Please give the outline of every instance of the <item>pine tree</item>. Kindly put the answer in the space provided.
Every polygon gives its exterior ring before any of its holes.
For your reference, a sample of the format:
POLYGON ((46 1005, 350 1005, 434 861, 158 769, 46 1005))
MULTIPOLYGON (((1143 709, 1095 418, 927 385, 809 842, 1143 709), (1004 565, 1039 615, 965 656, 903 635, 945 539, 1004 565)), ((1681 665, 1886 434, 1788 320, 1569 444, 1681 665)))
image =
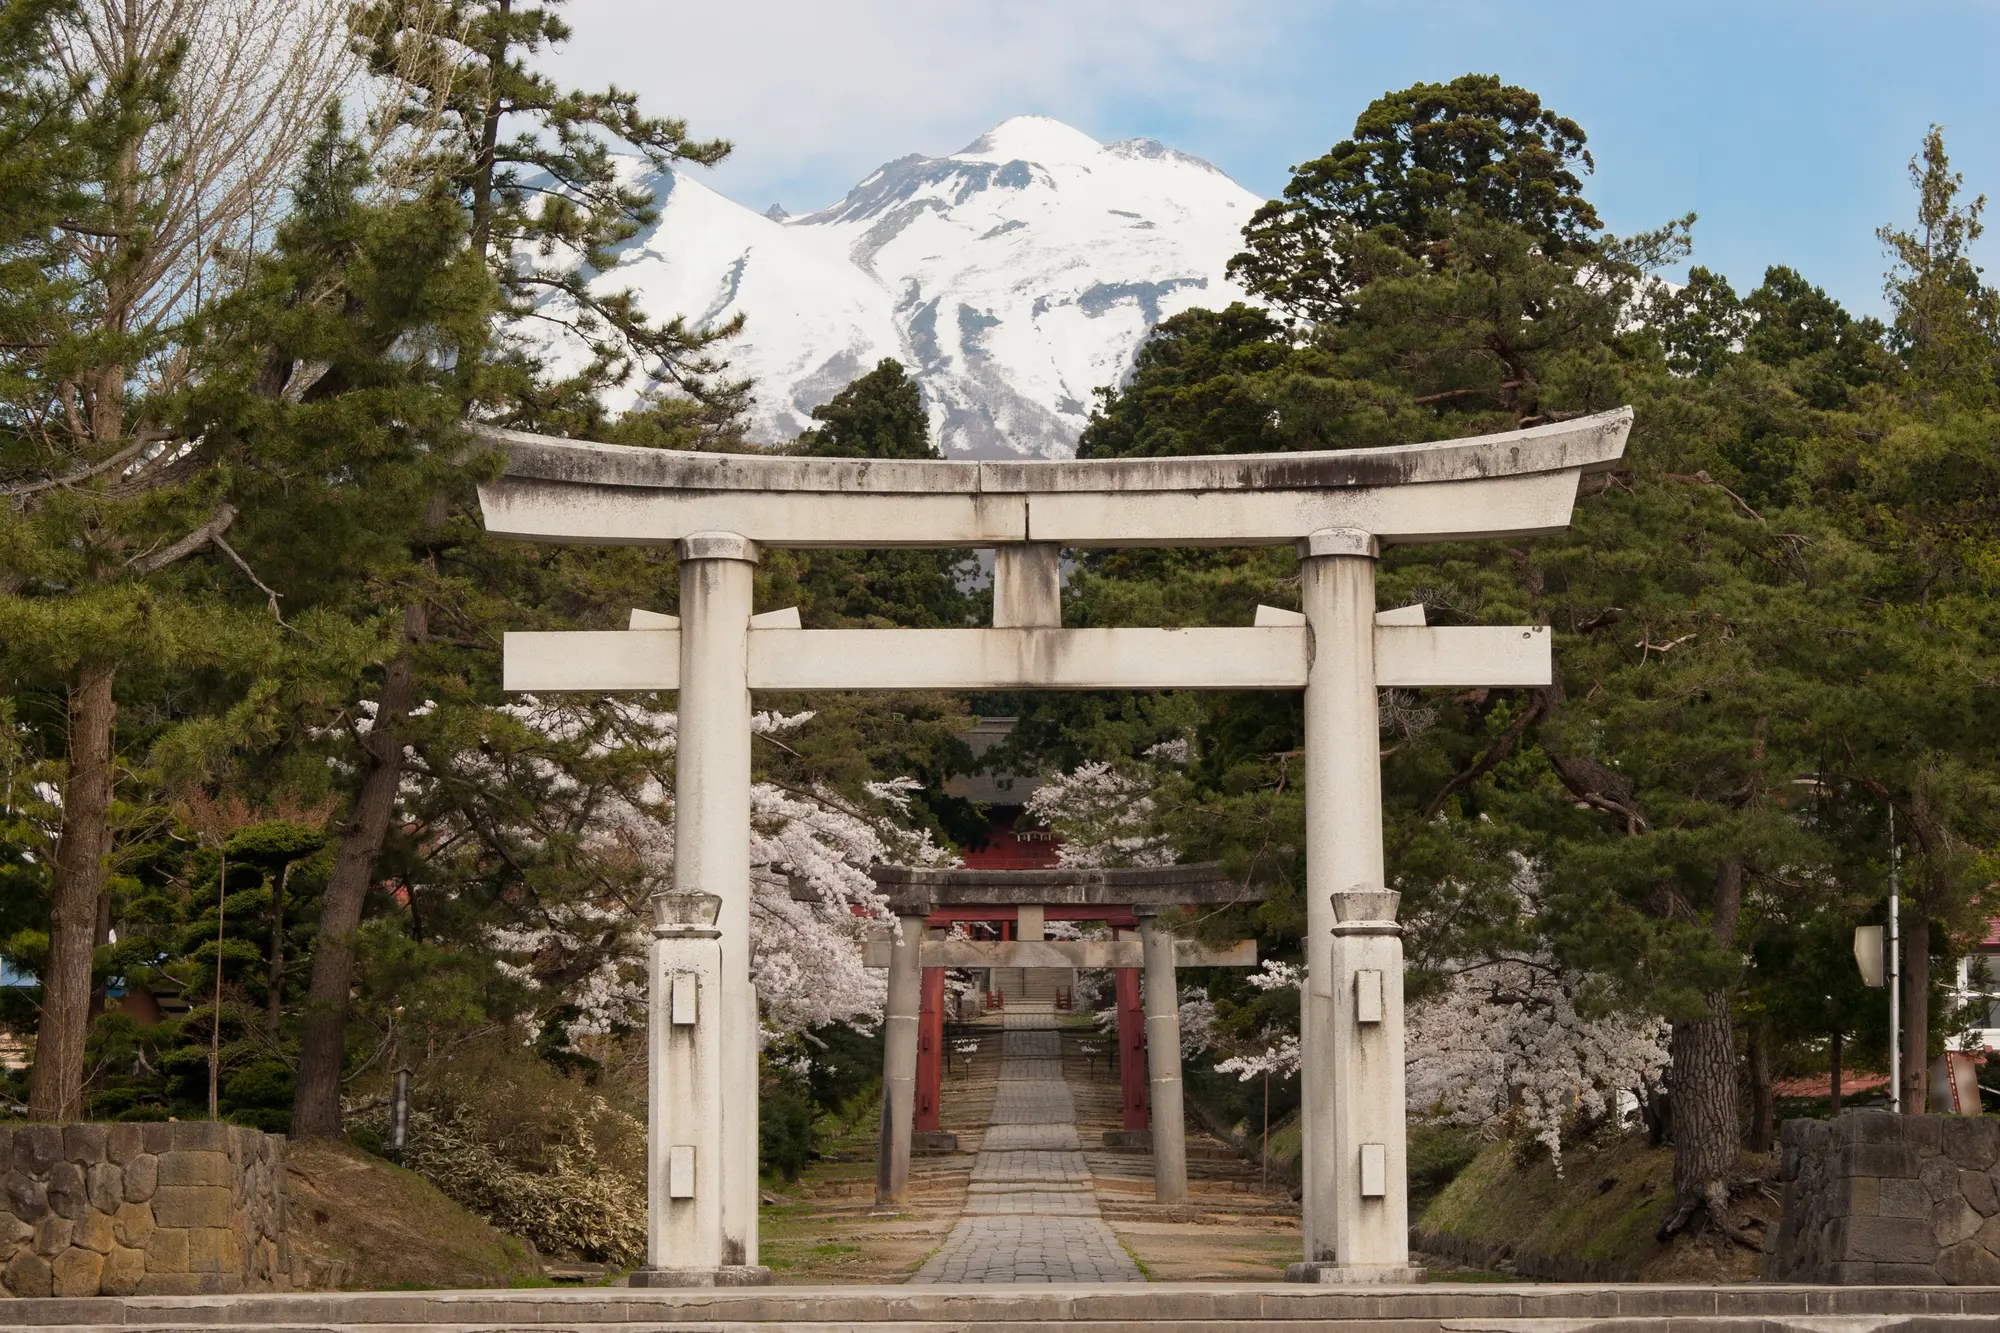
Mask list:
MULTIPOLYGON (((581 370, 554 376, 550 359, 509 332, 490 357, 464 363, 463 401, 489 419, 556 431, 601 420, 600 393, 635 377, 700 406, 695 418, 709 431, 729 423, 742 404, 745 386, 723 382, 713 348, 737 328, 692 329, 679 316, 655 322, 628 293, 601 291, 590 279, 612 265, 611 249, 654 217, 652 193, 621 166, 612 145, 623 142, 660 170, 676 162, 714 163, 729 152, 726 142, 695 142, 680 121, 643 116, 629 92, 567 92, 530 67, 531 58, 569 35, 551 7, 514 5, 513 0, 385 0, 358 10, 355 23, 373 72, 402 88, 377 135, 395 146, 384 169, 394 184, 438 180, 465 217, 464 244, 499 292, 499 315, 554 321, 588 352, 581 370)), ((401 614, 401 647, 386 667, 362 755, 362 769, 326 893, 300 1068, 295 1133, 324 1136, 339 1133, 339 1095, 356 932, 387 841, 410 740, 410 714, 420 701, 423 647, 433 636, 441 555, 472 532, 463 485, 434 489, 423 501, 424 528, 410 544, 421 570, 401 614)))
POLYGON ((1335 145, 1326 155, 1294 168, 1282 198, 1260 207, 1244 231, 1246 250, 1231 261, 1228 271, 1256 294, 1310 323, 1338 320, 1351 294, 1368 280, 1354 253, 1358 241, 1372 235, 1418 258, 1434 258, 1448 249, 1447 221, 1465 210, 1519 227, 1550 257, 1590 251, 1600 219, 1584 197, 1578 171, 1594 168, 1579 125, 1544 108, 1538 96, 1490 75, 1466 74, 1448 84, 1419 84, 1377 99, 1358 117, 1352 138, 1335 145))
POLYGON ((1910 367, 1911 387, 1927 402, 1942 395, 1962 401, 1991 402, 1995 393, 1996 345, 2000 345, 2000 293, 1983 281, 1983 271, 1970 260, 1970 247, 1983 235, 1984 194, 1960 204, 1963 176, 1951 170, 1941 129, 1933 124, 1908 172, 1918 195, 1916 227, 1908 230, 1885 226, 1877 234, 1897 264, 1888 277, 1885 290, 1896 312, 1891 341, 1910 367))
POLYGON ((9 273, 0 377, 4 392, 4 555, 0 561, 0 641, 14 692, 60 699, 61 719, 42 732, 46 753, 62 755, 60 831, 49 859, 50 926, 29 1103, 37 1118, 74 1117, 82 1103, 85 1039, 94 1002, 93 953, 109 932, 107 885, 116 849, 114 791, 125 763, 118 726, 120 680, 150 687, 165 675, 211 668, 240 685, 272 651, 272 621, 242 615, 198 556, 235 560, 225 535, 237 517, 212 442, 180 433, 173 418, 179 359, 173 337, 186 307, 162 296, 177 270, 163 249, 179 237, 166 212, 171 193, 145 172, 173 123, 182 43, 166 41, 135 48, 94 78, 64 72, 54 52, 82 16, 71 6, 32 4, 7 9, 0 135, 10 139, 0 245, 9 273))

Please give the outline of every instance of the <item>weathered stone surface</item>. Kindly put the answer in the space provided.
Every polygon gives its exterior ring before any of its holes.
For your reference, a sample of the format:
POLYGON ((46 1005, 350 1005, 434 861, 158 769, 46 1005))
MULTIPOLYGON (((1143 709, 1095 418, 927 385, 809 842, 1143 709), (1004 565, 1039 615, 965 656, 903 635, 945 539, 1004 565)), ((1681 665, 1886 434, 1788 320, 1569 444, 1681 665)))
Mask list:
POLYGON ((0 1188, 0 1200, 12 1215, 29 1224, 38 1223, 49 1215, 46 1184, 31 1177, 18 1169, 9 1172, 0 1188))
POLYGON ((11 1254, 14 1247, 32 1240, 35 1228, 4 1209, 0 1209, 0 1256, 11 1254))
POLYGON ((1846 1114, 1832 1121, 1789 1121, 1780 1132, 1786 1192, 1784 1216, 1770 1242, 1763 1275, 1770 1280, 1811 1283, 1960 1284, 1979 1280, 1989 1257, 2000 1254, 2000 1186, 1978 1163, 1990 1161, 2000 1138, 2000 1121, 1944 1116, 1898 1116, 1878 1111, 1846 1114))
POLYGON ((48 1125, 29 1125, 17 1128, 13 1136, 13 1165, 15 1170, 37 1177, 46 1176, 51 1168, 62 1156, 62 1131, 60 1126, 48 1125))
POLYGON ((1948 1248, 1971 1238, 1981 1230, 1983 1217, 1961 1198, 1952 1198, 1935 1205, 1932 1217, 1932 1232, 1935 1243, 1941 1248, 1948 1248))
POLYGON ((1966 1240, 1952 1246, 1941 1254, 1936 1265, 1937 1272, 1946 1283, 1953 1285, 2000 1285, 2000 1259, 1975 1240, 1966 1240))
POLYGON ((1908 1119, 1940 1119, 1939 1135, 1941 1150, 1960 1166, 1984 1171, 1992 1168, 2000 1157, 2000 1122, 1983 1118, 1954 1117, 1904 1117, 1908 1119))
POLYGON ((159 1157, 158 1182, 159 1186, 230 1186, 237 1176, 227 1155, 212 1151, 187 1151, 178 1149, 159 1157))
POLYGON ((86 1210, 76 1226, 73 1243, 101 1254, 108 1254, 115 1244, 113 1218, 108 1214, 93 1209, 86 1210))
POLYGON ((225 1187, 191 1186, 163 1186, 156 1190, 152 1202, 155 1220, 162 1227, 223 1227, 230 1224, 232 1211, 230 1191, 225 1187))
POLYGON ((134 1123, 119 1123, 107 1127, 106 1159, 112 1163, 122 1166, 145 1150, 144 1126, 134 1123))
POLYGON ((88 1206, 85 1180, 82 1170, 76 1163, 66 1160, 55 1163, 50 1169, 48 1183, 48 1204, 57 1215, 76 1220, 88 1206))
POLYGON ((1936 1248, 1927 1228, 1898 1217, 1852 1218, 1847 1232, 1854 1258, 1878 1262, 1929 1263, 1935 1260, 1936 1248))
POLYGON ((148 1244, 156 1226, 150 1204, 144 1203, 127 1203, 120 1206, 113 1218, 115 1240, 121 1245, 142 1249, 148 1244))
POLYGON ((1879 1214, 1886 1218, 1924 1219, 1929 1217, 1931 1206, 1930 1197, 1920 1181, 1912 1179, 1885 1179, 1881 1181, 1879 1214))
POLYGON ((188 1234, 185 1230, 161 1228, 154 1231, 151 1242, 147 1248, 147 1272, 151 1274, 184 1273, 188 1271, 188 1234))
POLYGON ((104 1255, 87 1249, 70 1248, 51 1262, 53 1295, 57 1297, 83 1297, 98 1295, 98 1284, 105 1262, 104 1255))
POLYGON ((190 1272, 216 1272, 240 1275, 242 1268, 242 1246, 238 1238, 229 1230, 218 1228, 201 1228, 188 1231, 188 1267, 190 1272))
POLYGON ((1991 1216, 2000 1210, 2000 1197, 1990 1176, 1982 1171, 1960 1170, 1960 1190, 1962 1198, 1983 1216, 1991 1216))
POLYGON ((1950 1158, 1941 1155, 1928 1158, 1923 1163, 1919 1172, 1919 1178, 1933 1203, 1961 1198, 1958 1186, 1958 1167, 1950 1158))
POLYGON ((144 1296, 178 1296, 203 1294, 203 1275, 184 1273, 157 1273, 149 1272, 141 1279, 138 1294, 144 1296))
POLYGON ((1846 1175, 1871 1175, 1886 1179, 1906 1179, 1914 1181, 1920 1169, 1920 1156, 1916 1145, 1873 1142, 1859 1142, 1848 1147, 1842 1157, 1846 1175))
POLYGON ((64 1155, 70 1162, 83 1166, 105 1159, 109 1127, 101 1124, 79 1122, 66 1125, 63 1130, 64 1140, 64 1155))
POLYGON ((173 1149, 183 1151, 228 1152, 231 1126, 217 1121, 182 1121, 173 1123, 173 1149))
POLYGON ((70 1246, 75 1233, 75 1223, 65 1218, 51 1215, 37 1226, 34 1249, 43 1256, 52 1258, 70 1246))
POLYGON ((100 1294, 110 1296, 138 1294, 146 1272, 146 1255, 142 1249, 117 1246, 108 1254, 100 1280, 100 1294))
POLYGON ((108 1161, 100 1161, 87 1167, 85 1171, 86 1194, 91 1207, 104 1213, 113 1213, 124 1201, 122 1168, 108 1161))
POLYGON ((4 1270, 5 1285, 16 1297, 47 1297, 53 1294, 52 1270, 48 1260, 32 1250, 21 1250, 16 1253, 4 1270))
POLYGON ((0 1130, 0 1286, 14 1293, 18 1283, 33 1294, 83 1297, 110 1294, 230 1292, 285 1287, 290 1277, 284 1242, 282 1139, 237 1126, 196 1122, 183 1124, 31 1125, 0 1130))
POLYGON ((158 1167, 160 1158, 150 1153, 143 1153, 133 1157, 123 1170, 123 1197, 130 1202, 145 1202, 153 1197, 158 1181, 158 1167))

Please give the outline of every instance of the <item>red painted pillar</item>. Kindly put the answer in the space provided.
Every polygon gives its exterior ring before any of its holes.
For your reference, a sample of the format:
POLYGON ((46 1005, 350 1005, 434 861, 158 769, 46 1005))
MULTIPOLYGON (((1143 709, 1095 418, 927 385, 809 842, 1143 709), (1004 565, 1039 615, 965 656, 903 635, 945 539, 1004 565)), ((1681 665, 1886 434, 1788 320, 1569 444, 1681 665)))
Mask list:
POLYGON ((922 975, 915 1099, 914 1129, 919 1132, 940 1130, 939 1107, 942 1082, 942 1058, 944 1015, 944 968, 924 968, 922 975))
POLYGON ((1115 970, 1123 1127, 1128 1130, 1148 1128, 1148 1082, 1144 1041, 1145 1023, 1141 1000, 1140 969, 1121 968, 1115 970))

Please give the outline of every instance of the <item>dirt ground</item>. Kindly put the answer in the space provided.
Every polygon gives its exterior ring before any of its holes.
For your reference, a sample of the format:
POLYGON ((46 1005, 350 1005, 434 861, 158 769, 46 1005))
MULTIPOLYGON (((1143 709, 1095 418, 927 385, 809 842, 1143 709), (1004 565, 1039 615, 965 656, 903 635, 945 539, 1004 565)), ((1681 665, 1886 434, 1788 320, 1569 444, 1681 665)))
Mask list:
MULTIPOLYGON (((990 1117, 998 1062, 997 1029, 984 1035, 969 1068, 955 1068, 945 1077, 940 1122, 959 1137, 956 1153, 918 1156, 912 1161, 912 1184, 904 1209, 880 1211, 873 1204, 877 1115, 865 1115, 797 1182, 767 1193, 762 1215, 761 1256, 782 1283, 892 1283, 907 1280, 942 1242, 963 1209, 972 1165, 990 1117)), ((1275 1280, 1299 1252, 1298 1210, 1283 1185, 1261 1188, 1254 1168, 1219 1141, 1191 1132, 1189 1146, 1190 1203, 1171 1207, 1153 1203, 1150 1155, 1103 1150, 1103 1132, 1120 1123, 1117 1075, 1101 1052, 1106 1045, 1083 1020, 1063 1033, 1064 1069, 1075 1099, 1079 1133, 1104 1217, 1129 1253, 1151 1280, 1275 1280)))

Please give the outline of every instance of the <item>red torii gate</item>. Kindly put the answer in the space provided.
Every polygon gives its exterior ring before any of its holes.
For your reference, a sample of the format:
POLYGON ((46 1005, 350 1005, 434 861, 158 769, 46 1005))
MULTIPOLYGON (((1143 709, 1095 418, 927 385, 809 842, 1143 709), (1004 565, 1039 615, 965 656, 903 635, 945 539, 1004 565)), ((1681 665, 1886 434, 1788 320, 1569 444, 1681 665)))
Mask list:
POLYGON ((943 1067, 944 973, 950 967, 1036 967, 1109 968, 1115 976, 1123 1132, 1151 1131, 1157 1195, 1174 1202, 1187 1194, 1181 1097, 1176 966, 1254 966, 1256 949, 1250 940, 1217 950, 1177 940, 1158 926, 1162 909, 1254 903, 1262 896, 1225 878, 1214 864, 1152 868, 938 869, 880 866, 872 872, 900 923, 901 939, 871 944, 868 963, 890 968, 885 1044, 883 1128, 878 1166, 878 1199, 893 1202, 903 1191, 913 1136, 938 1134, 943 1067), (1048 921, 1101 921, 1113 929, 1112 940, 1060 941, 1043 938, 1048 921), (936 937, 959 921, 998 925, 1000 940, 952 940, 936 937), (1143 965, 1149 976, 1143 1007, 1139 971, 1143 965))
MULTIPOLYGON (((1144 1061, 1145 1039, 1139 975, 1139 965, 1114 968, 1123 1129, 1141 1131, 1148 1127, 1147 1074, 1144 1061)), ((918 1036, 914 1131, 919 1134, 941 1133, 939 1117, 943 1073, 944 967, 923 967, 918 1036)), ((948 929, 957 922, 993 923, 1001 928, 1001 942, 1016 942, 1019 938, 1020 906, 986 904, 936 908, 925 917, 925 927, 948 929)), ((1140 920, 1131 909, 1050 904, 1042 907, 1042 921, 1069 920, 1099 922, 1118 932, 1137 932, 1140 920)))

